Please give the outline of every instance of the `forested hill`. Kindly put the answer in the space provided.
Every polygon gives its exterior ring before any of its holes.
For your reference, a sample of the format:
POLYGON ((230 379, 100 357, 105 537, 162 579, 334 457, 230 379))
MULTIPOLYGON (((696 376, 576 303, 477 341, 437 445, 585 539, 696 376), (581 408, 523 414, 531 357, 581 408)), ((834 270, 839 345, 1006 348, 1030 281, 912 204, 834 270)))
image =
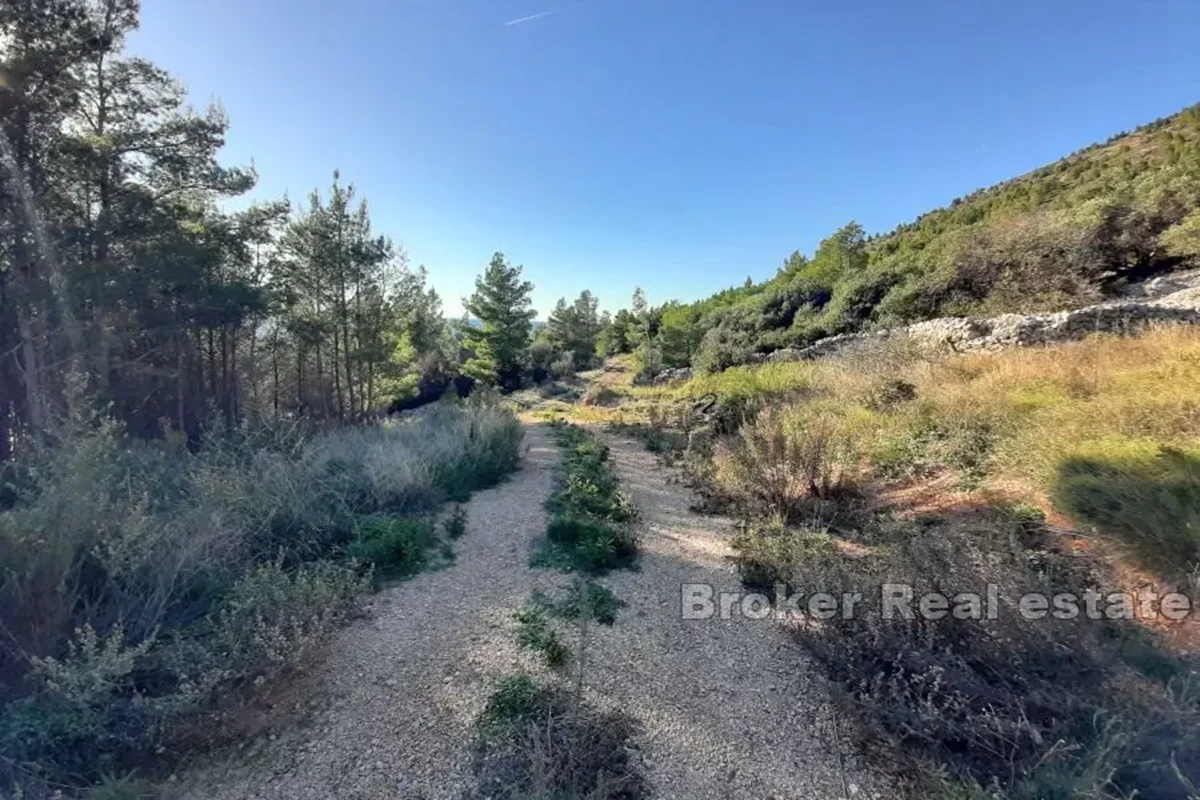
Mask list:
MULTIPOLYGON (((883 235, 869 236, 853 221, 824 240, 810 258, 796 251, 771 280, 725 291, 693 304, 672 303, 646 312, 651 345, 643 348, 647 370, 691 364, 702 369, 721 369, 753 353, 804 345, 825 336, 943 316, 1056 310, 1097 301, 1131 280, 1200 262, 1200 104, 1080 151, 1030 173, 959 199, 883 235)), ((623 328, 637 316, 622 311, 608 340, 611 351, 632 347, 638 335, 626 336, 623 328)))

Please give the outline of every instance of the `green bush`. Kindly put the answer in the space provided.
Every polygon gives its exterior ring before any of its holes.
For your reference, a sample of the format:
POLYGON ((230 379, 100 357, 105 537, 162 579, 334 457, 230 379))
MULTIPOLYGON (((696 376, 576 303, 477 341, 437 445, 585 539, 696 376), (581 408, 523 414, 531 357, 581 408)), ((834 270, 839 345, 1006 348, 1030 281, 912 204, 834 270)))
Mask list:
POLYGON ((426 519, 395 517, 371 518, 359 524, 355 538, 347 548, 346 553, 351 557, 373 564, 378 577, 391 579, 405 577, 421 571, 428 562, 429 553, 437 544, 437 536, 433 523, 426 519))
POLYGON ((481 719, 487 725, 500 725, 522 719, 534 713, 536 708, 540 689, 530 676, 522 674, 504 676, 493 693, 489 696, 481 719))
POLYGON ((547 542, 558 547, 554 553, 544 555, 538 564, 553 565, 585 572, 600 572, 632 566, 636 562, 637 550, 636 538, 630 529, 590 517, 564 514, 552 517, 547 529, 547 542))
POLYGON ((370 573, 348 566, 327 562, 304 564, 292 570, 284 570, 277 561, 254 568, 235 583, 211 621, 214 651, 221 658, 213 667, 234 680, 259 680, 299 662, 331 633, 370 588, 370 573))
POLYGON ((535 592, 533 600, 535 606, 544 609, 554 616, 566 620, 582 620, 593 619, 603 625, 610 626, 614 624, 619 610, 625 606, 625 602, 616 597, 608 588, 592 580, 576 580, 572 585, 566 597, 558 601, 540 592, 535 592))

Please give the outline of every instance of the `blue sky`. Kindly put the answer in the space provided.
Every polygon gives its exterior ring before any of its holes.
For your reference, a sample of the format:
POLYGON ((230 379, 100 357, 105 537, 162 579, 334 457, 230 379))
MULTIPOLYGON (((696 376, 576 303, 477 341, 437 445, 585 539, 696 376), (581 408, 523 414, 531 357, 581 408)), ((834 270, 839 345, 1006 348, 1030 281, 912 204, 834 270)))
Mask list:
POLYGON ((727 286, 769 277, 792 249, 810 252, 819 240, 852 218, 876 233, 970 192, 1200 100, 1200 0, 567 0, 143 0, 142 27, 130 45, 186 82, 197 105, 220 98, 232 120, 225 161, 255 164, 262 177, 253 197, 304 199, 312 188, 327 186, 335 167, 369 199, 376 228, 403 244, 414 264, 426 264, 451 316, 494 250, 503 250, 536 285, 535 305, 543 316, 557 298, 591 288, 609 310, 626 305, 634 285, 644 286, 652 303, 702 297, 727 286))

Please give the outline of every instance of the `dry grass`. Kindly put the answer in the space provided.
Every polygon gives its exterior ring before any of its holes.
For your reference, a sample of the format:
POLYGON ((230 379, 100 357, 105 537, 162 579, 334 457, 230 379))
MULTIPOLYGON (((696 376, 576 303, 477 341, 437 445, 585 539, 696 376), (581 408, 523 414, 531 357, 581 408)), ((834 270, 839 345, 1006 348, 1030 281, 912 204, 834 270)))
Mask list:
POLYGON ((765 409, 715 448, 713 488, 736 499, 752 522, 735 542, 743 577, 752 584, 782 583, 878 598, 884 583, 908 584, 917 590, 974 591, 995 583, 1005 609, 998 620, 888 621, 876 612, 801 628, 801 639, 840 687, 875 742, 934 762, 913 772, 917 796, 952 798, 1154 798, 1194 800, 1200 754, 1194 726, 1200 717, 1193 664, 1163 649, 1166 639, 1156 627, 1115 619, 1023 620, 1010 605, 1022 594, 1128 589, 1126 565, 1147 570, 1162 591, 1188 581, 1200 559, 1200 330, 1176 327, 1152 330, 1136 338, 1104 337, 1053 347, 935 358, 898 343, 816 363, 774 366, 767 381, 746 373, 672 389, 681 395, 721 385, 735 404, 757 403, 765 409), (874 504, 841 504, 835 534, 853 537, 856 553, 835 540, 832 549, 808 527, 792 527, 771 515, 788 514, 798 523, 826 488, 860 475, 860 469, 911 500, 901 516, 874 504), (1087 546, 1045 525, 1038 508, 997 504, 996 497, 1049 503, 1091 539, 1087 546), (1114 542, 1132 559, 1117 559, 1119 570, 1096 554, 1112 555, 1114 542), (766 386, 798 389, 781 404, 766 386), (938 494, 932 502, 913 490, 924 488, 938 494))
MULTIPOLYGON (((430 511, 439 501, 494 483, 516 466, 522 430, 513 416, 487 401, 436 407, 417 418, 394 424, 332 431, 307 440, 302 436, 213 435, 200 453, 191 453, 182 442, 140 443, 128 439, 114 424, 75 420, 59 446, 37 452, 0 475, 10 496, 0 515, 0 794, 11 780, 83 783, 107 772, 145 766, 147 754, 166 746, 203 715, 230 708, 266 679, 295 663, 327 636, 371 582, 371 570, 349 557, 362 551, 364 531, 399 530, 397 514, 430 511)), ((397 540, 393 535, 386 552, 394 560, 397 540)), ((422 561, 405 552, 412 569, 422 561)))
MULTIPOLYGON (((886 478, 920 478, 950 471, 961 489, 978 490, 997 485, 1034 503, 1050 498, 1056 509, 1097 530, 1129 542, 1143 559, 1186 567, 1200 561, 1200 467, 1200 330, 1166 326, 1134 338, 1100 337, 1058 346, 935 358, 899 340, 840 359, 736 369, 669 388, 635 389, 620 414, 644 402, 644 417, 712 390, 735 423, 752 420, 757 410, 789 397, 782 410, 772 410, 759 426, 741 424, 738 439, 718 449, 718 487, 737 497, 756 492, 774 512, 795 502, 823 481, 815 464, 801 464, 800 450, 828 437, 817 435, 828 427, 859 442, 875 475, 886 478), (763 462, 752 470, 739 454, 763 462)), ((843 475, 854 471, 850 450, 828 467, 843 475)))
POLYGON ((873 552, 855 557, 810 547, 795 559, 796 544, 789 545, 786 560, 771 552, 770 571, 762 574, 762 549, 743 554, 762 575, 812 591, 861 592, 866 606, 850 619, 837 616, 819 625, 797 627, 799 639, 841 689, 869 739, 909 754, 904 770, 916 797, 1039 800, 1158 798, 1162 800, 1191 800, 1194 796, 1179 775, 1196 775, 1200 764, 1200 742, 1195 733, 1200 714, 1192 665, 1160 650, 1154 635, 1134 621, 1090 618, 1026 620, 1014 606, 1025 593, 1079 592, 1082 585, 1111 590, 1111 574, 1100 564, 1060 549, 1042 533, 1034 518, 1014 509, 984 509, 907 522, 881 520, 864 530, 873 552), (910 585, 918 597, 926 592, 983 591, 984 585, 996 585, 1000 609, 995 619, 900 620, 882 615, 878 600, 884 584, 910 585))
POLYGON ((1004 435, 996 450, 996 463, 999 470, 1046 485, 1072 450, 1090 441, 1121 439, 1134 443, 1186 446, 1200 438, 1200 332, 1193 328, 1173 327, 1155 330, 1136 338, 1099 337, 1053 348, 1016 350, 968 356, 918 367, 911 372, 920 398, 932 405, 940 416, 952 419, 985 419, 997 425, 1004 435))
POLYGON ((753 423, 745 426, 737 437, 718 445, 714 458, 715 481, 728 496, 748 511, 758 509, 792 519, 802 514, 810 502, 826 499, 855 480, 861 459, 861 416, 849 415, 825 403, 808 403, 766 408, 753 423))

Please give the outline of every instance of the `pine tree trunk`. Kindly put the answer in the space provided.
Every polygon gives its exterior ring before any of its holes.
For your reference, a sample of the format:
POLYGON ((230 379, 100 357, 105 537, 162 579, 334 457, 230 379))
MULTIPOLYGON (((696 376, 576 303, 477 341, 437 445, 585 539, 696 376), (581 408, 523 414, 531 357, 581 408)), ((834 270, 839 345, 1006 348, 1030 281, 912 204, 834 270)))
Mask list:
POLYGON ((335 323, 333 331, 333 352, 332 357, 333 377, 339 421, 345 418, 341 384, 340 377, 341 368, 339 354, 339 348, 338 329, 335 323))

